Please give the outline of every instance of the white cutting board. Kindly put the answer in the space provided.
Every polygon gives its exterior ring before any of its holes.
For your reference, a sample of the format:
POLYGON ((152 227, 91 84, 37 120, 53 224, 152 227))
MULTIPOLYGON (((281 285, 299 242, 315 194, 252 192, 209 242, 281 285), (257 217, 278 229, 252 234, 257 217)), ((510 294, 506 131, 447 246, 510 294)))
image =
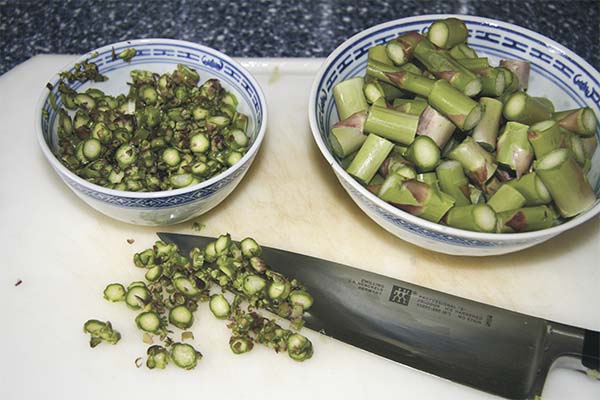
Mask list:
MULTIPOLYGON (((233 356, 228 347, 228 329, 202 306, 196 317, 194 345, 205 355, 195 370, 187 372, 172 366, 162 372, 136 368, 133 361, 147 349, 133 323, 134 314, 122 304, 110 304, 102 299, 102 289, 111 281, 127 283, 143 278, 143 272, 132 265, 132 254, 153 245, 155 229, 133 226, 108 219, 84 204, 57 177, 39 150, 33 130, 34 106, 48 78, 75 57, 71 56, 37 56, 0 77, 0 304, 2 308, 0 376, 0 399, 139 399, 196 398, 304 400, 314 398, 343 399, 490 399, 495 397, 416 371, 305 329, 304 333, 314 342, 315 356, 301 364, 261 347, 244 356, 233 356), (109 319, 124 336, 117 346, 102 345, 91 350, 81 325, 89 318, 109 319)), ((432 253, 396 239, 366 217, 344 192, 312 140, 307 118, 308 97, 313 77, 322 59, 241 59, 263 86, 270 110, 267 137, 253 166, 235 192, 212 212, 198 219, 207 225, 200 234, 215 235, 229 231, 235 239, 253 235, 260 243, 345 263, 446 292, 516 311, 600 331, 599 293, 600 289, 600 219, 596 218, 578 228, 537 247, 516 254, 491 258, 461 258, 432 253)), ((543 399, 600 399, 600 383, 572 371, 555 370, 549 377, 543 399)), ((190 222, 167 229, 192 234, 190 222)))

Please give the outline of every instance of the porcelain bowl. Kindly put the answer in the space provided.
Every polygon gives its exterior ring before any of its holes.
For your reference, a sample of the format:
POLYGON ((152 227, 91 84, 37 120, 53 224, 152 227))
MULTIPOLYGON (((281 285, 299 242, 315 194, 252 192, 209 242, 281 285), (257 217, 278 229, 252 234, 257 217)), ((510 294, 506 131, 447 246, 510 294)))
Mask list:
MULTIPOLYGON (((308 111, 311 129, 316 143, 342 185, 352 199, 371 219, 391 233, 404 240, 429 250, 454 255, 483 256, 509 253, 536 245, 577 226, 592 218, 600 212, 600 203, 598 199, 592 208, 563 224, 539 231, 507 234, 481 233, 457 229, 427 221, 394 207, 378 198, 355 180, 342 168, 333 154, 327 137, 330 127, 338 120, 332 90, 337 83, 355 76, 363 76, 366 68, 368 49, 409 31, 425 32, 426 28, 434 21, 452 16, 464 20, 469 31, 468 43, 483 57, 489 57, 491 65, 496 65, 500 59, 522 59, 531 62, 531 72, 528 92, 533 95, 547 97, 553 101, 557 110, 588 106, 600 117, 600 73, 580 57, 565 47, 548 38, 524 28, 508 23, 479 17, 462 15, 426 15, 400 19, 377 25, 359 33, 342 43, 326 60, 315 77, 311 90, 308 111)), ((596 151, 588 177, 596 193, 600 193, 599 181, 600 173, 600 151, 596 151)), ((595 134, 600 137, 600 128, 595 134)))
POLYGON ((219 51, 197 44, 185 41, 165 39, 139 39, 110 44, 92 51, 65 67, 60 72, 74 69, 74 64, 88 59, 98 65, 100 73, 110 77, 106 82, 68 83, 71 88, 81 91, 90 87, 96 87, 109 94, 127 93, 130 70, 139 69, 161 73, 174 71, 178 64, 184 64, 199 71, 201 83, 210 78, 218 78, 226 89, 234 94, 239 101, 238 110, 249 116, 248 133, 252 144, 241 160, 225 171, 201 183, 180 189, 156 192, 132 192, 108 189, 91 183, 77 176, 63 165, 56 157, 57 141, 56 130, 58 111, 62 105, 60 95, 57 90, 58 74, 50 79, 53 90, 44 89, 36 107, 35 129, 42 151, 52 167, 69 188, 87 204, 109 217, 132 224, 156 226, 173 224, 189 220, 207 212, 216 206, 228 196, 240 182, 255 158, 265 135, 267 123, 267 108, 264 94, 255 79, 241 65, 219 51), (135 48, 137 53, 130 63, 113 56, 128 48, 135 48), (58 107, 54 109, 51 105, 50 92, 55 96, 58 107))

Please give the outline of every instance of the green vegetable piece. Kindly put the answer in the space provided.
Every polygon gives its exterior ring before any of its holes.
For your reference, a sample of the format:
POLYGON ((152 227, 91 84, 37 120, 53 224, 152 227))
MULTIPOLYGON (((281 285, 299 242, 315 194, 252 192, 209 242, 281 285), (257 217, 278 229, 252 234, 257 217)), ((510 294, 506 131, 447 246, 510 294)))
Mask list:
POLYGON ((151 311, 143 312, 136 317, 135 322, 139 329, 149 333, 157 333, 161 326, 160 316, 155 312, 151 311))
POLYGON ((304 311, 308 310, 312 305, 314 301, 312 296, 307 292, 303 290, 294 290, 289 294, 289 298, 292 303, 301 305, 304 311))
POLYGON ((124 301, 126 296, 126 291, 122 284, 117 283, 113 283, 106 286, 103 293, 105 299, 112 302, 117 302, 124 301))
POLYGON ((304 361, 311 358, 313 354, 313 348, 312 344, 309 339, 302 335, 298 334, 293 334, 288 338, 287 343, 287 348, 289 357, 296 361, 304 361))
POLYGON ((95 347, 102 342, 105 342, 111 344, 117 344, 121 337, 120 333, 116 330, 112 328, 110 321, 103 322, 95 319, 92 319, 85 322, 83 327, 84 333, 90 333, 90 347, 94 348, 95 347))
POLYGON ((128 289, 126 296, 125 301, 129 308, 134 309, 139 309, 145 306, 149 301, 151 296, 147 288, 138 286, 128 289))
POLYGON ((136 55, 137 52, 135 48, 127 48, 119 53, 118 57, 126 62, 130 62, 132 58, 136 55))
POLYGON ((175 326, 183 330, 190 328, 193 325, 194 319, 192 312, 187 307, 183 305, 178 306, 173 308, 169 311, 169 322, 175 326))
POLYGON ((167 365, 169 361, 169 356, 167 351, 164 347, 157 345, 153 345, 148 348, 147 353, 148 357, 146 363, 147 367, 150 369, 158 368, 163 370, 167 365))
POLYGON ((265 279, 257 275, 249 275, 245 277, 243 285, 243 290, 246 295, 251 296, 256 294, 263 290, 266 286, 266 282, 265 279))
POLYGON ((225 297, 221 294, 215 294, 210 297, 209 307, 214 316, 219 319, 226 319, 230 316, 231 307, 229 303, 225 297))
POLYGON ((262 252, 261 248, 255 240, 251 238, 244 238, 240 243, 242 253, 244 257, 250 258, 254 256, 260 256, 262 252))
POLYGON ((170 357, 174 364, 181 368, 188 370, 195 368, 198 360, 202 358, 202 354, 194 349, 191 345, 182 343, 175 343, 171 346, 170 357))

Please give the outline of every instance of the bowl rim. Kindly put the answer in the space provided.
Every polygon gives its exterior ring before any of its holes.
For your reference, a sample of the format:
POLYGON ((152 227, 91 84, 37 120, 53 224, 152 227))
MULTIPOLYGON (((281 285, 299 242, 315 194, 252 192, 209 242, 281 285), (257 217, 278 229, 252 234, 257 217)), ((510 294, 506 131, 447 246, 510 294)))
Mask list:
POLYGON ((147 192, 135 192, 112 189, 92 183, 78 176, 61 163, 50 148, 44 137, 42 125, 42 110, 49 93, 48 87, 43 88, 37 102, 34 117, 34 128, 42 151, 49 162, 58 172, 77 184, 99 193, 114 197, 138 199, 153 199, 177 196, 198 191, 208 187, 234 174, 256 155, 266 134, 268 115, 267 104, 263 89, 251 73, 239 63, 218 50, 201 44, 183 40, 163 38, 145 38, 127 40, 111 43, 97 48, 87 52, 75 60, 65 65, 49 78, 49 82, 58 82, 60 72, 70 70, 74 65, 87 59, 95 52, 99 53, 115 48, 124 46, 131 47, 137 44, 176 44, 196 48, 200 50, 215 54, 239 69, 242 74, 256 89, 257 96, 262 109, 263 117, 254 141, 242 158, 237 163, 209 179, 194 185, 177 189, 147 192))
POLYGON ((554 236, 581 224, 591 219, 600 213, 600 201, 597 200, 595 206, 564 223, 556 226, 536 231, 513 233, 484 233, 455 228, 426 220, 395 207, 377 197, 360 184, 343 169, 330 152, 327 146, 321 137, 315 112, 318 96, 319 84, 325 72, 335 58, 355 42, 365 36, 377 31, 391 26, 434 19, 448 18, 452 17, 470 21, 482 23, 491 27, 498 27, 511 31, 519 31, 543 43, 547 46, 555 48, 562 54, 567 56, 580 65, 582 69, 589 70, 596 80, 600 82, 600 73, 585 60, 575 53, 562 45, 551 39, 528 29, 511 23, 479 16, 459 14, 427 14, 396 19, 378 24, 361 31, 355 34, 338 45, 335 49, 325 60, 317 72, 313 81, 309 97, 308 114, 311 131, 314 139, 320 151, 339 179, 348 184, 361 195, 378 207, 393 215, 414 225, 442 235, 457 236, 467 240, 482 241, 532 241, 554 236))

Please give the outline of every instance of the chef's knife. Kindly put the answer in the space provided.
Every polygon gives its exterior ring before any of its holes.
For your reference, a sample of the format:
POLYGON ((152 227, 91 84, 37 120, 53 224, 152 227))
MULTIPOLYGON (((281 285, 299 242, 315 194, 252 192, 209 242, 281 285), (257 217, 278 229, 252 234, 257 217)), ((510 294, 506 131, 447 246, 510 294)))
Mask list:
MULTIPOLYGON (((541 395, 546 377, 550 369, 555 366, 568 367, 598 377, 600 370, 600 333, 518 313, 455 296, 337 263, 273 248, 263 247, 262 257, 272 270, 301 281, 316 300, 304 317, 307 327, 357 347, 426 372, 487 392, 511 399, 533 399, 541 395)), ((167 233, 157 233, 164 242, 177 244, 184 255, 196 246, 202 248, 215 238, 167 233)))

